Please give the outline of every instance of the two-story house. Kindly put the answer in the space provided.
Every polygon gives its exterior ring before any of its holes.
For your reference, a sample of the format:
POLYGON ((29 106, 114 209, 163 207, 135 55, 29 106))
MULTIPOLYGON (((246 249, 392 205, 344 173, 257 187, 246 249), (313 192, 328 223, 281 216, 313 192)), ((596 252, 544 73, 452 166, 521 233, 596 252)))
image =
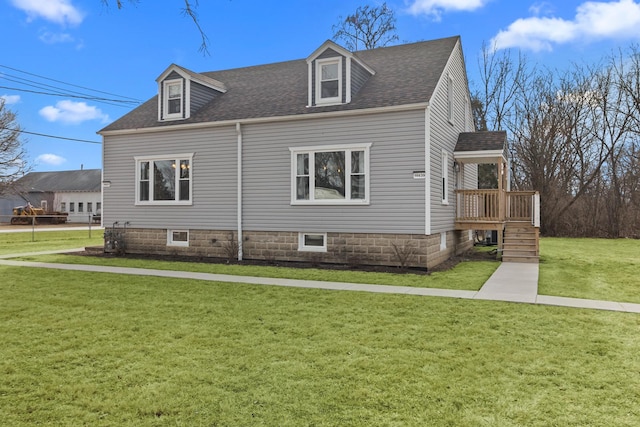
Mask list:
POLYGON ((402 257, 407 265, 430 267, 471 246, 473 224, 456 222, 457 188, 477 189, 477 163, 483 161, 483 149, 501 158, 507 138, 501 133, 486 133, 494 143, 473 149, 474 127, 467 79, 460 37, 351 52, 328 40, 305 59, 219 71, 195 73, 173 63, 157 79, 158 95, 98 132, 103 136, 103 224, 127 223, 126 242, 128 252, 225 257, 232 251, 240 259, 293 260, 398 265, 402 257), (460 150, 472 154, 455 161, 454 151, 460 135, 470 135, 460 150))

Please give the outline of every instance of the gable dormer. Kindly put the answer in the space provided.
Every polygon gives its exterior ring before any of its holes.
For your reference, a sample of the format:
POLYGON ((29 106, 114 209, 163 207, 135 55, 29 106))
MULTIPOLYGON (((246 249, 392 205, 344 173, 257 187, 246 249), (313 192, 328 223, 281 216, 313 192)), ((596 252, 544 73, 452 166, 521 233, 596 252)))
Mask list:
POLYGON ((307 58, 308 70, 308 106, 314 107, 319 106, 346 104, 350 103, 352 98, 371 76, 375 74, 375 71, 349 51, 331 41, 327 40, 307 58))
POLYGON ((172 63, 156 80, 158 84, 158 121, 182 120, 190 118, 200 107, 226 92, 226 88, 223 83, 201 74, 196 73, 172 63))

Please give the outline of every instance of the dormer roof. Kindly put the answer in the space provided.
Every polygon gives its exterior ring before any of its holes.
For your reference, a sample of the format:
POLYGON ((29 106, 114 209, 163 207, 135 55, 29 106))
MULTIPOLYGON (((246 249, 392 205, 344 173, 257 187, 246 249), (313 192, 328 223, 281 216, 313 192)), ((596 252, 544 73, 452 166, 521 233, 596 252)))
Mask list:
POLYGON ((372 75, 375 75, 375 70, 364 62, 363 60, 348 50, 339 45, 331 40, 327 40, 310 55, 306 58, 307 63, 309 63, 316 59, 324 53, 329 49, 333 50, 342 56, 350 58, 356 61, 372 75))
POLYGON ((165 80, 173 71, 185 78, 220 92, 224 93, 227 91, 226 86, 222 82, 199 73, 194 72, 176 64, 171 64, 155 81, 159 83, 165 80))

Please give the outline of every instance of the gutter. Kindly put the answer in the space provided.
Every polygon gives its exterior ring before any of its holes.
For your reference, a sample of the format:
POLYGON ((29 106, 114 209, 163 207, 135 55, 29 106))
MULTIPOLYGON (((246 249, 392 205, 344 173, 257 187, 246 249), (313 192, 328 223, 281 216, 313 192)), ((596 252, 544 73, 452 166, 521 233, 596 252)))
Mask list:
POLYGON ((418 103, 384 107, 380 107, 364 109, 346 110, 326 112, 308 113, 282 116, 239 119, 224 120, 220 121, 195 123, 127 129, 106 131, 102 130, 96 133, 105 136, 126 135, 140 133, 152 133, 176 130, 204 129, 243 124, 277 123, 287 121, 307 120, 324 118, 345 117, 380 113, 397 112, 424 109, 429 106, 429 102, 422 102, 418 103))
POLYGON ((238 261, 242 261, 243 255, 243 245, 242 208, 242 141, 243 143, 242 134, 241 122, 236 122, 237 146, 237 234, 238 254, 237 252, 238 261))

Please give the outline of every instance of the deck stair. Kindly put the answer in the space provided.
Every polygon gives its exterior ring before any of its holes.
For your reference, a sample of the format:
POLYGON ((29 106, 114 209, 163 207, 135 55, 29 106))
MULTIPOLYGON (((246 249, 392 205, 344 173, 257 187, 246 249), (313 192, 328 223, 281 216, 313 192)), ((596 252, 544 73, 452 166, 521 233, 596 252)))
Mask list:
POLYGON ((533 226, 530 222, 524 221, 507 221, 504 233, 504 243, 502 257, 502 262, 518 262, 535 263, 539 262, 539 229, 533 226))

